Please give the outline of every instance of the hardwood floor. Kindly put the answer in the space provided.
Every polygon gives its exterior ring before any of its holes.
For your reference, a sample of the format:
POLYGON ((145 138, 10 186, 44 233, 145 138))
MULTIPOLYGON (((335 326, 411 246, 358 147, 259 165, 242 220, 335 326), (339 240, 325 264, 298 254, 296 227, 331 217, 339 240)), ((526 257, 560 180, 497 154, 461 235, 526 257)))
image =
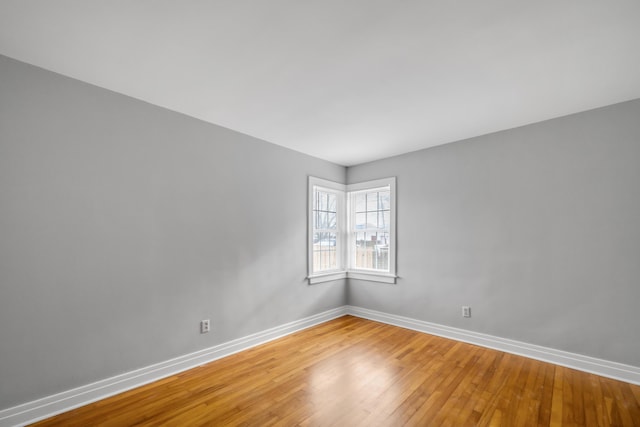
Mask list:
POLYGON ((34 424, 38 426, 116 426, 149 425, 189 426, 196 425, 221 426, 403 426, 640 426, 640 387, 526 358, 349 316, 345 316, 269 343, 34 424))

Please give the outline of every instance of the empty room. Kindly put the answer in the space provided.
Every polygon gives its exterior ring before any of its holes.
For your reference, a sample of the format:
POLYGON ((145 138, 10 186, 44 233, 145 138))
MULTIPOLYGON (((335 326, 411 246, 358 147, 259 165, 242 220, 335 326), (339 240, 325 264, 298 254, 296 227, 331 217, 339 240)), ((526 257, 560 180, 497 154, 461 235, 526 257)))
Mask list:
POLYGON ((0 0, 0 426, 640 426, 640 4, 637 0, 491 1, 354 1, 0 0))

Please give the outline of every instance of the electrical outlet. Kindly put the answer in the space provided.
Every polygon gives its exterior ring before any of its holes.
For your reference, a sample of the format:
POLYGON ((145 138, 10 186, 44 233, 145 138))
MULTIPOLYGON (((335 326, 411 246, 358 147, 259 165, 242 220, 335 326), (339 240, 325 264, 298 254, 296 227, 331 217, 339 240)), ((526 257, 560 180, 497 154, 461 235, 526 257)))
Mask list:
POLYGON ((462 316, 467 318, 471 317, 471 308, 468 306, 462 306, 462 316))
POLYGON ((205 319, 200 322, 200 332, 202 333, 206 333, 210 331, 210 321, 209 319, 205 319))

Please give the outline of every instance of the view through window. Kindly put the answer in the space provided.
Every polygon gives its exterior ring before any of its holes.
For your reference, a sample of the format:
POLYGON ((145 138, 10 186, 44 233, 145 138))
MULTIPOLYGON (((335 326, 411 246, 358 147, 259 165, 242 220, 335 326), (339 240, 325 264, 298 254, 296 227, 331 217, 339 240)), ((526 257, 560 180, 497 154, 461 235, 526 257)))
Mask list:
POLYGON ((314 192, 313 199, 312 215, 313 217, 313 244, 312 248, 313 254, 313 272, 332 270, 338 269, 337 245, 338 235, 337 200, 338 194, 318 189, 314 192))
POLYGON ((352 231, 355 242, 354 265, 355 269, 364 269, 389 271, 390 216, 391 218, 390 189, 379 189, 377 190, 356 192, 352 194, 354 210, 354 218, 352 231))

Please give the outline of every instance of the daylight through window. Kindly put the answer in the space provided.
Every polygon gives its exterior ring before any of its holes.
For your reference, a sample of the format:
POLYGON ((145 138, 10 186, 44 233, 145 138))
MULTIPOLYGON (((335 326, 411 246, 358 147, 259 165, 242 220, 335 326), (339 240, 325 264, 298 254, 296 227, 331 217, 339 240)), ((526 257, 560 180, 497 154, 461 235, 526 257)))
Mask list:
POLYGON ((337 256, 336 249, 338 237, 337 220, 337 194, 319 189, 315 193, 313 199, 313 244, 312 248, 313 254, 313 272, 333 270, 338 268, 337 256))
POLYGON ((370 191, 352 192, 352 203, 354 213, 353 226, 351 231, 354 242, 354 253, 353 265, 355 269, 379 270, 389 272, 390 219, 391 215, 390 200, 390 191, 386 188, 370 191))

